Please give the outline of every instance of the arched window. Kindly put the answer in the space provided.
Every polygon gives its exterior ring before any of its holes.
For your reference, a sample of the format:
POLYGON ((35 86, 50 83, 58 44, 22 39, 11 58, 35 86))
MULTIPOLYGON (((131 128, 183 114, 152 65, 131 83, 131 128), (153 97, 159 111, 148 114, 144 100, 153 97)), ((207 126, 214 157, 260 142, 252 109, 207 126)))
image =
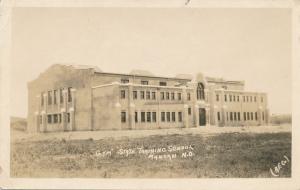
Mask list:
POLYGON ((202 83, 198 83, 197 90, 197 100, 203 100, 205 98, 204 91, 204 85, 202 83))

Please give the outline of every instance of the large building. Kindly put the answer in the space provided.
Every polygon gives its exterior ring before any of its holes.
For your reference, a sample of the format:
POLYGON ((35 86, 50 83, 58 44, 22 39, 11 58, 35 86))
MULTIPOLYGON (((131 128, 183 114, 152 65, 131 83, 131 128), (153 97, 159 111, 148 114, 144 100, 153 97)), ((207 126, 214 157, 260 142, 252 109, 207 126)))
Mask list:
POLYGON ((116 130, 131 129, 187 128, 217 126, 221 127, 230 126, 245 126, 264 125, 268 124, 268 116, 267 95, 264 93, 244 91, 244 81, 230 81, 219 78, 204 77, 201 73, 194 77, 187 75, 179 75, 175 77, 160 77, 144 71, 134 71, 129 74, 120 74, 103 72, 96 67, 85 66, 65 65, 56 64, 49 68, 36 79, 28 83, 28 123, 27 130, 31 132, 68 131, 116 130))

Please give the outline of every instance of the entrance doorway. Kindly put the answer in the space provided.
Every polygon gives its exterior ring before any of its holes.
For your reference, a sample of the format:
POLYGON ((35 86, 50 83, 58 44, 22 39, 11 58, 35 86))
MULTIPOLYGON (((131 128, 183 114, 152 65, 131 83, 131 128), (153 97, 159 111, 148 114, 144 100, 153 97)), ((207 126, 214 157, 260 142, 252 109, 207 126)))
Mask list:
POLYGON ((206 112, 204 108, 199 108, 199 125, 201 126, 205 126, 206 124, 206 112))

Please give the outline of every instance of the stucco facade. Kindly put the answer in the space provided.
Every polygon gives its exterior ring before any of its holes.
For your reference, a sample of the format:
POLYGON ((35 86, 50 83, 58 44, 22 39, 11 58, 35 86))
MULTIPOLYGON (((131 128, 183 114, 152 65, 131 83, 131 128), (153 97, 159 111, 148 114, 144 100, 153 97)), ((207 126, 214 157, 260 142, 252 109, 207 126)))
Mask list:
POLYGON ((220 126, 243 126, 264 125, 268 124, 269 114, 267 103, 267 95, 264 93, 244 91, 244 81, 229 81, 221 79, 206 77, 200 74, 193 78, 188 76, 166 77, 160 77, 149 74, 132 73, 128 74, 107 73, 100 71, 97 67, 64 65, 57 64, 50 67, 35 80, 28 83, 28 122, 27 131, 32 132, 71 131, 141 129, 180 128, 220 126))

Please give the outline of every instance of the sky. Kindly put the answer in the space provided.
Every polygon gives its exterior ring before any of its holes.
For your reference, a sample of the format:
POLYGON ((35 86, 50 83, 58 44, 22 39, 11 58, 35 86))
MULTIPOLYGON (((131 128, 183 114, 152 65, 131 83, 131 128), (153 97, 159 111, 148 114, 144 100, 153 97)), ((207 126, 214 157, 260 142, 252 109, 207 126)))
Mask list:
POLYGON ((27 117, 27 83, 35 78, 53 64, 58 63, 98 66, 101 70, 106 72, 127 73, 134 69, 147 70, 158 76, 174 76, 178 74, 195 74, 200 72, 207 76, 216 77, 222 77, 229 80, 244 80, 246 91, 258 91, 268 93, 270 113, 291 113, 292 82, 291 75, 291 13, 289 9, 212 8, 208 9, 200 8, 14 8, 12 16, 11 87, 11 116, 27 117))

